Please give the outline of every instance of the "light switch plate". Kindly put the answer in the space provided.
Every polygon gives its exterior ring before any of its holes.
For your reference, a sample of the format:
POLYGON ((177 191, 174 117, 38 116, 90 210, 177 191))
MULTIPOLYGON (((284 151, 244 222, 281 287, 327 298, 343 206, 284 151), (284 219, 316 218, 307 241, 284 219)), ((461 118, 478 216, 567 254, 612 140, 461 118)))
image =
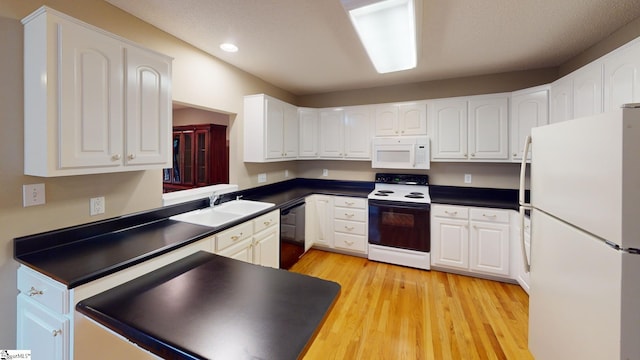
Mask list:
POLYGON ((27 184, 23 185, 23 207, 25 207, 45 204, 45 185, 42 183, 38 184, 27 184))
POLYGON ((472 175, 470 174, 465 174, 464 177, 464 183, 467 183, 468 184, 472 183, 472 175))
POLYGON ((259 174, 258 175, 258 183, 263 183, 267 181, 267 174, 265 173, 261 173, 259 174))
POLYGON ((328 169, 323 169, 322 172, 322 176, 328 176, 328 169))

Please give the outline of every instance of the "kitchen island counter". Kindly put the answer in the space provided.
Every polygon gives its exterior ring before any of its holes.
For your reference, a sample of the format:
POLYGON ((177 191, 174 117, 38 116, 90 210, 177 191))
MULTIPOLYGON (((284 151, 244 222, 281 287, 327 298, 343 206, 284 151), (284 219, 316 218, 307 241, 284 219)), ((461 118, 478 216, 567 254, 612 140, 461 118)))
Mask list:
POLYGON ((300 274, 245 263, 205 252, 198 252, 168 266, 80 302, 75 308, 81 313, 147 350, 164 358, 212 359, 296 359, 301 357, 339 295, 340 286, 336 283, 300 274))

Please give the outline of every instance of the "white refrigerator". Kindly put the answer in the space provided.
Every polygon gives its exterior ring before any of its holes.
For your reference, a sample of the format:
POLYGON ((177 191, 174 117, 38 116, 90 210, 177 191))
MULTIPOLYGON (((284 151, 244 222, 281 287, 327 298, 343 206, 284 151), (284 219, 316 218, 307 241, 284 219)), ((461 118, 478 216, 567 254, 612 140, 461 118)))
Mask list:
POLYGON ((537 360, 574 359, 640 359, 640 212, 640 109, 636 103, 613 112, 534 128, 531 135, 530 204, 524 204, 524 186, 525 160, 521 173, 521 211, 529 209, 531 214, 529 329, 529 349, 537 360))

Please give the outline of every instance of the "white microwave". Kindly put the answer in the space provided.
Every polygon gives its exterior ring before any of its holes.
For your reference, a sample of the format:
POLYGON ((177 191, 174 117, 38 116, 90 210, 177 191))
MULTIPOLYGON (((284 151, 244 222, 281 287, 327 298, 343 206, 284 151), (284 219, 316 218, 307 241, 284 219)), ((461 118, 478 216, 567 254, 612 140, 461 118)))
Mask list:
POLYGON ((430 163, 429 138, 426 136, 404 136, 400 137, 377 137, 373 139, 372 160, 372 167, 382 169, 430 169, 430 163))

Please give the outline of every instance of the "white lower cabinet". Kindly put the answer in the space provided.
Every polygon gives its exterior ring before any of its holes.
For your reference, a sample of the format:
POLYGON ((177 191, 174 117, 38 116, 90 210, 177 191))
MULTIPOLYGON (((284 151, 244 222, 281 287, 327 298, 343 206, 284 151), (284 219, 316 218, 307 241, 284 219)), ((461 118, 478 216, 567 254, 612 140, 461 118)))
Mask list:
POLYGON ((531 227, 530 220, 527 216, 524 220, 524 240, 520 239, 521 234, 520 229, 521 225, 520 222, 519 213, 513 211, 512 216, 512 247, 511 256, 512 260, 511 269, 511 277, 516 280, 521 287, 528 293, 530 289, 529 273, 525 266, 525 261, 530 265, 530 241, 531 227))
POLYGON ((31 350, 31 354, 34 359, 53 359, 58 360, 69 359, 70 335, 70 325, 71 321, 69 317, 53 311, 42 305, 28 296, 21 293, 17 299, 17 349, 22 349, 31 350))
POLYGON ((279 241, 280 235, 279 222, 279 210, 276 210, 241 224, 217 234, 215 248, 217 254, 246 262, 275 268, 279 268, 280 264, 279 253, 279 241))
POLYGON ((437 268, 457 270, 465 273, 486 275, 502 278, 510 278, 510 272, 509 262, 510 256, 510 218, 508 210, 433 204, 431 208, 431 265, 437 268))
POLYGON ((330 251, 344 252, 356 255, 366 255, 368 250, 368 218, 367 199, 341 196, 311 195, 305 199, 306 203, 305 224, 305 247, 315 246, 330 251))

